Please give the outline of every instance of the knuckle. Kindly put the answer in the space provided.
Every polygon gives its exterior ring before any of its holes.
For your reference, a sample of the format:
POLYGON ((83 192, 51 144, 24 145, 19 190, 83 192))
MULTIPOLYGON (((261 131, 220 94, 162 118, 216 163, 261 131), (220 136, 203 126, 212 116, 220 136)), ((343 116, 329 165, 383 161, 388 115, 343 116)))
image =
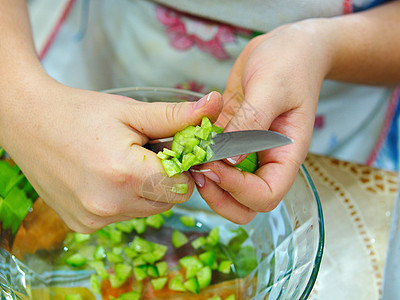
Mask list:
POLYGON ((165 111, 165 116, 164 116, 167 123, 168 124, 174 124, 179 118, 181 110, 182 105, 176 104, 170 104, 172 105, 167 105, 165 111))
POLYGON ((97 197, 89 197, 81 200, 82 206, 83 204, 85 210, 90 214, 99 217, 112 217, 121 214, 123 211, 123 207, 120 202, 110 200, 97 197))

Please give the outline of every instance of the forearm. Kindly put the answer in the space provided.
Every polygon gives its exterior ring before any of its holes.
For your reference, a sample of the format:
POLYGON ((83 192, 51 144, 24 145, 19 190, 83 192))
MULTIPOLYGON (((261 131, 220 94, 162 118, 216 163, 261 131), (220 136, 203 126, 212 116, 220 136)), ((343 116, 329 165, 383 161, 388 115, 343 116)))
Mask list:
POLYGON ((362 12, 330 19, 326 24, 329 28, 328 33, 331 44, 331 65, 325 78, 355 83, 379 85, 393 85, 400 84, 400 1, 396 1, 362 12))
POLYGON ((33 101, 33 96, 40 85, 41 80, 48 77, 41 65, 37 56, 32 36, 26 2, 25 0, 2 0, 0 3, 0 145, 4 147, 9 146, 8 142, 12 139, 18 123, 31 113, 32 108, 28 103, 33 101))

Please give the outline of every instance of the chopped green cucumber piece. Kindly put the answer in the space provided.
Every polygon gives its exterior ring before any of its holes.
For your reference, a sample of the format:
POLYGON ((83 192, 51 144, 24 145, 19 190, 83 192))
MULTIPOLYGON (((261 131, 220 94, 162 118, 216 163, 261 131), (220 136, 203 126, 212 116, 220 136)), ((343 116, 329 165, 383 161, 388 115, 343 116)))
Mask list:
POLYGON ((128 258, 133 258, 138 256, 140 254, 137 251, 129 247, 125 247, 124 249, 125 253, 128 258))
POLYGON ((130 291, 130 292, 125 293, 119 296, 118 299, 119 300, 139 300, 141 296, 142 295, 138 292, 134 291, 130 291))
POLYGON ((156 229, 162 228, 161 227, 165 222, 163 216, 159 214, 156 215, 150 216, 146 218, 146 223, 147 225, 152 227, 156 229))
POLYGON ((169 218, 173 215, 173 211, 172 210, 168 210, 166 211, 162 213, 161 213, 164 217, 169 218))
POLYGON ((74 233, 74 238, 75 242, 80 243, 90 240, 91 235, 89 234, 74 233))
POLYGON ((181 173, 181 169, 174 161, 170 160, 161 160, 162 165, 168 177, 171 177, 177 174, 179 174, 181 173))
POLYGON ((216 255, 214 251, 210 250, 205 252, 204 252, 199 255, 199 257, 200 261, 204 263, 204 265, 213 266, 216 261, 216 255))
POLYGON ((187 127, 178 133, 180 133, 180 134, 186 137, 194 137, 196 128, 196 127, 191 125, 187 127))
POLYGON ((185 148, 184 150, 184 154, 191 153, 193 152, 195 146, 200 144, 200 140, 194 137, 190 138, 186 138, 185 145, 184 143, 185 148))
POLYGON ((183 225, 189 227, 194 227, 196 222, 195 223, 195 218, 193 216, 185 215, 184 216, 180 216, 180 220, 183 225))
POLYGON ((165 245, 154 243, 153 244, 154 249, 152 253, 154 257, 158 260, 162 259, 165 255, 168 249, 169 248, 165 245))
POLYGON ((218 134, 221 133, 223 133, 224 129, 224 128, 214 125, 212 127, 212 131, 218 134))
POLYGON ((154 278, 159 276, 157 268, 153 265, 148 265, 147 268, 147 273, 149 276, 154 278))
POLYGON ((171 150, 175 152, 176 153, 176 157, 179 157, 184 151, 184 149, 185 147, 176 141, 174 140, 172 143, 171 150))
POLYGON ((108 261, 112 263, 122 263, 123 261, 123 259, 121 255, 113 253, 114 252, 107 252, 106 255, 108 261))
POLYGON ((199 285, 200 290, 202 288, 204 288, 210 285, 212 276, 212 271, 210 267, 208 266, 206 266, 202 268, 196 273, 196 277, 199 285))
POLYGON ((90 267, 92 267, 96 272, 102 280, 109 278, 109 273, 106 271, 104 262, 102 261, 92 261, 88 263, 90 267))
POLYGON ((134 267, 133 269, 133 273, 136 280, 141 281, 145 279, 148 275, 147 270, 147 265, 141 265, 143 266, 134 267))
POLYGON ((168 280, 168 278, 166 277, 160 277, 158 278, 152 279, 151 281, 152 287, 153 285, 154 290, 161 290, 166 284, 168 280))
POLYGON ((214 227, 209 233, 207 237, 206 238, 206 243, 212 246, 216 246, 218 244, 219 240, 219 231, 218 227, 214 227))
POLYGON ((221 261, 218 267, 218 271, 225 274, 229 274, 231 271, 232 262, 229 260, 224 260, 222 261, 221 261))
POLYGON ((189 291, 193 293, 198 294, 199 292, 199 284, 196 279, 197 278, 190 278, 190 279, 184 282, 184 287, 189 291))
POLYGON ((196 156, 199 161, 203 162, 206 158, 207 152, 197 145, 196 145, 193 150, 194 155, 196 156))
POLYGON ((146 253, 150 252, 154 250, 154 247, 152 243, 136 235, 131 245, 132 248, 136 251, 140 253, 146 253))
POLYGON ((197 238, 191 242, 191 244, 194 249, 198 249, 205 245, 206 243, 206 238, 203 236, 201 236, 197 238))
POLYGON ((121 286, 126 282, 121 280, 115 275, 117 274, 110 274, 109 280, 112 288, 117 288, 121 286))
POLYGON ((258 169, 258 160, 257 153, 250 153, 243 161, 238 164, 235 165, 236 168, 242 171, 253 173, 258 169))
POLYGON ((181 274, 179 274, 170 279, 168 283, 168 287, 170 290, 177 291, 182 291, 180 292, 186 291, 186 289, 183 283, 183 275, 181 274))
POLYGON ((207 162, 209 160, 213 157, 214 153, 211 147, 209 146, 207 146, 206 149, 206 158, 207 162))
POLYGON ((101 260, 105 258, 106 256, 105 252, 107 251, 105 250, 104 246, 100 245, 98 245, 95 250, 93 254, 93 258, 96 260, 101 260))
POLYGON ((75 267, 79 267, 85 265, 87 260, 85 259, 87 258, 83 257, 80 253, 75 253, 66 259, 65 262, 69 265, 75 267))
POLYGON ((209 118, 205 116, 205 117, 202 118, 201 127, 202 128, 210 132, 210 134, 213 130, 213 125, 209 119, 209 118))
POLYGON ((77 293, 72 293, 74 294, 69 294, 65 295, 64 300, 83 300, 82 296, 81 295, 77 293))
POLYGON ((185 234, 177 230, 174 230, 172 234, 172 237, 171 242, 174 248, 179 248, 184 245, 188 242, 188 239, 185 234))
POLYGON ((146 263, 153 264, 160 259, 159 256, 154 254, 154 252, 150 252, 148 253, 144 253, 140 255, 142 256, 140 256, 146 263))
POLYGON ((190 256, 185 256, 179 260, 179 264, 185 269, 186 273, 185 275, 186 279, 188 279, 194 277, 199 270, 203 267, 203 263, 198 259, 196 257, 190 256))
POLYGON ((224 299, 226 300, 235 300, 235 296, 236 295, 233 294, 229 295, 229 296, 224 299))
POLYGON ((125 282, 132 274, 132 268, 130 265, 119 263, 121 264, 117 264, 114 266, 114 270, 115 274, 120 281, 124 281, 125 282))
POLYGON ((208 130, 199 126, 197 126, 195 132, 195 136, 203 140, 208 140, 210 136, 211 132, 211 131, 208 130))
POLYGON ((159 276, 163 276, 167 273, 168 269, 168 265, 166 261, 162 261, 162 262, 155 263, 157 264, 155 265, 157 269, 159 276))
POLYGON ((165 160, 169 158, 169 157, 170 156, 165 153, 161 151, 160 150, 157 154, 157 158, 158 156, 161 160, 165 160))
POLYGON ((136 232, 137 234, 141 234, 145 232, 147 226, 146 223, 146 218, 137 218, 130 220, 131 224, 132 224, 133 228, 136 232))
POLYGON ((195 154, 191 153, 186 153, 188 154, 184 154, 182 160, 182 169, 183 171, 187 171, 194 165, 200 162, 197 158, 195 154))
POLYGON ((171 192, 173 192, 179 194, 186 194, 188 191, 188 184, 184 183, 186 184, 174 184, 172 188, 171 187, 171 192))
POLYGON ((92 274, 89 281, 91 290, 96 294, 100 294, 101 290, 100 285, 99 276, 95 274, 92 274))
POLYGON ((164 154, 168 156, 174 157, 178 156, 176 152, 171 150, 167 148, 164 148, 163 151, 164 154))
POLYGON ((222 298, 220 296, 216 295, 215 295, 212 297, 207 299, 210 300, 222 300, 222 298))

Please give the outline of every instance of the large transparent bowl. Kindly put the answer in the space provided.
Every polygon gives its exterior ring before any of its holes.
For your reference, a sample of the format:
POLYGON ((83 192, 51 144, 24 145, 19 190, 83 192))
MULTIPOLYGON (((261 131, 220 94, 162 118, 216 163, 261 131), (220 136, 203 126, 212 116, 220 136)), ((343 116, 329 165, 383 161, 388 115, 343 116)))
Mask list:
MULTIPOLYGON (((250 241, 255 248, 258 260, 258 266, 254 272, 247 277, 249 290, 244 289, 240 291, 242 299, 249 299, 249 294, 254 299, 307 299, 315 283, 320 265, 324 246, 324 227, 322 210, 319 198, 313 183, 306 169, 302 165, 292 187, 278 207, 272 212, 259 214, 253 221, 246 225, 242 226, 249 234, 250 241), (256 286, 250 284, 253 280, 257 282, 256 286)), ((140 87, 138 88, 125 88, 109 90, 105 92, 131 97, 136 100, 147 102, 169 102, 196 101, 204 95, 195 92, 166 88, 140 87)), ((208 209, 196 191, 187 203, 177 207, 193 213, 198 218, 207 224, 216 225, 227 233, 238 226, 216 215, 208 209)))
MULTIPOLYGON (((248 224, 242 226, 234 224, 217 215, 209 209, 196 190, 187 203, 174 206, 174 210, 179 214, 192 214, 205 227, 211 228, 218 226, 220 234, 221 242, 226 244, 232 236, 232 232, 240 228, 247 232, 248 237, 243 245, 249 245, 254 249, 257 262, 255 269, 243 278, 239 282, 234 288, 237 299, 307 299, 315 283, 320 265, 324 246, 324 228, 322 211, 317 192, 309 175, 303 165, 299 171, 292 187, 279 205, 271 212, 258 214, 256 218, 248 224)), ((37 265, 36 260, 21 262, 0 247, 0 287, 1 299, 32 299, 30 290, 51 286, 84 286, 90 273, 86 271, 78 272, 64 272, 53 271, 49 268, 37 265)), ((172 102, 195 101, 204 95, 188 91, 164 88, 140 87, 108 90, 104 92, 122 95, 144 102, 172 102)), ((54 299, 48 296, 42 299, 54 299)))

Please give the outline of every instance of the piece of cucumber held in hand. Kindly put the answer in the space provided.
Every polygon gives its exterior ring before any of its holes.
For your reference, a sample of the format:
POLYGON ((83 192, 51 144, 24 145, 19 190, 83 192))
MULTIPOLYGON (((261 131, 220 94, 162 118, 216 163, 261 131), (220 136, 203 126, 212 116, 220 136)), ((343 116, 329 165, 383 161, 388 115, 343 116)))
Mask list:
MULTIPOLYGON (((172 144, 172 150, 165 148, 157 154, 160 159, 167 176, 171 177, 184 171, 188 171, 192 166, 203 162, 211 158, 213 154, 211 147, 209 146, 213 144, 212 138, 217 134, 223 132, 223 128, 213 125, 207 116, 203 118, 200 126, 190 126, 175 134, 172 144)), ((235 166, 239 170, 253 173, 257 170, 258 164, 257 153, 251 153, 241 162, 235 166)), ((187 184, 176 184, 172 187, 171 191, 176 193, 183 194, 187 193, 187 184)))

